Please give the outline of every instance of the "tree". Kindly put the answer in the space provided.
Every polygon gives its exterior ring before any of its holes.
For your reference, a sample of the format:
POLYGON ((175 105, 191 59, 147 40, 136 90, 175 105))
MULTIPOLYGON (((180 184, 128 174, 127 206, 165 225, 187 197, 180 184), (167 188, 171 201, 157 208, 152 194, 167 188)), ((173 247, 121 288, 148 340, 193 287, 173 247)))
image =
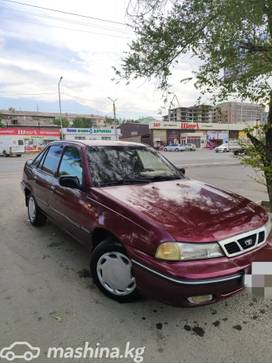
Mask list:
POLYGON ((2 120, 0 118, 0 128, 4 127, 2 120))
POLYGON ((145 12, 141 11, 134 18, 134 28, 136 35, 136 40, 132 41, 128 52, 123 58, 120 70, 116 70, 117 75, 127 80, 144 77, 150 79, 154 77, 158 80, 158 87, 165 91, 169 90, 169 80, 173 70, 179 62, 182 55, 188 54, 199 59, 200 65, 196 75, 196 81, 195 86, 205 93, 213 94, 216 99, 221 101, 231 96, 242 98, 268 105, 269 110, 267 124, 264 130, 263 138, 258 137, 249 129, 247 134, 256 152, 259 156, 259 165, 264 173, 271 209, 272 207, 272 90, 271 86, 272 66, 272 0, 172 0, 171 3, 164 0, 145 0, 145 12))
POLYGON ((86 119, 84 118, 75 118, 77 119, 73 120, 73 127, 78 128, 89 128, 93 127, 96 124, 95 121, 86 119))
MULTIPOLYGON (((62 127, 64 128, 68 128, 70 125, 69 119, 68 121, 66 118, 62 118, 62 127)), ((61 127, 61 125, 60 118, 55 118, 54 122, 53 120, 54 125, 59 126, 57 127, 61 127)))

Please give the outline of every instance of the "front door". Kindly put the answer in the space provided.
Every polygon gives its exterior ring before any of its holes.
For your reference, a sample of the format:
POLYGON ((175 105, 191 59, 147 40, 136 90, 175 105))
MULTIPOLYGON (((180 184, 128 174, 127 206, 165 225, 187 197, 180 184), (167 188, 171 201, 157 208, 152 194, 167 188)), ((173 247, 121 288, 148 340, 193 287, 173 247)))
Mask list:
POLYGON ((74 236, 76 239, 81 240, 86 236, 86 232, 82 228, 81 222, 82 214, 82 204, 86 197, 86 194, 84 190, 84 175, 82 165, 81 151, 79 146, 73 146, 69 145, 64 148, 63 154, 56 177, 54 179, 52 184, 53 194, 50 200, 50 207, 51 213, 55 215, 55 220, 61 224, 61 227, 74 236), (64 175, 77 176, 81 185, 80 189, 75 189, 61 186, 59 183, 59 177, 64 175))

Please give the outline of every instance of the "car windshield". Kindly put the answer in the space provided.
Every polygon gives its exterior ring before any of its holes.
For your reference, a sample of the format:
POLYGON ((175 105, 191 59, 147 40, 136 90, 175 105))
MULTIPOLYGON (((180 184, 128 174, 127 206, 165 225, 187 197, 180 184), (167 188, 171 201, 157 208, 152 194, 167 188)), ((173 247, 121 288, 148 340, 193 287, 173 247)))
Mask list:
POLYGON ((183 177, 181 173, 170 163, 158 153, 147 147, 135 146, 97 146, 88 148, 89 160, 89 165, 92 179, 94 186, 102 186, 128 184, 143 183, 168 180, 179 179, 183 177))

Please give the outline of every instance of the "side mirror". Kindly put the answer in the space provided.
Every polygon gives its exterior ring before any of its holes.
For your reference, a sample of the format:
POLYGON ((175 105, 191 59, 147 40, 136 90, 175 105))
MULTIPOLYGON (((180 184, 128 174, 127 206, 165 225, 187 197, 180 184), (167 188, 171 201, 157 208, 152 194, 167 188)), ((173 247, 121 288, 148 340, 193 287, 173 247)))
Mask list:
POLYGON ((61 186, 76 189, 80 189, 80 182, 77 176, 63 176, 59 177, 59 183, 61 186))
POLYGON ((185 174, 185 168, 179 168, 179 170, 184 176, 185 174))

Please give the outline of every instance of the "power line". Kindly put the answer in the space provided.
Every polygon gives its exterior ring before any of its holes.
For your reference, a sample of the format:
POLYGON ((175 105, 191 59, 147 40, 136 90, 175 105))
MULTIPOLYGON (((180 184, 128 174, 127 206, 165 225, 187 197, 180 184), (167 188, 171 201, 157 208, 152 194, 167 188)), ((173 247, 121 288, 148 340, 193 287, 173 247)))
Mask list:
MULTIPOLYGON (((119 35, 115 34, 111 34, 95 32, 90 31, 82 29, 78 29, 61 26, 49 24, 43 23, 40 24, 40 26, 45 26, 50 28, 54 28, 67 30, 69 31, 85 33, 94 35, 107 36, 115 38, 124 39, 130 39, 132 38, 119 35)), ((26 21, 29 23, 31 23, 37 25, 37 23, 29 20, 26 21)), ((9 18, 5 17, 1 17, 3 20, 4 18, 10 20, 9 18)))
MULTIPOLYGON (((33 15, 33 17, 36 17, 44 19, 49 19, 53 21, 61 22, 65 23, 69 22, 69 25, 74 24, 86 27, 93 27, 99 29, 101 29, 107 31, 115 32, 119 33, 124 34, 124 30, 111 28, 106 28, 106 27, 95 24, 83 22, 79 20, 75 19, 72 20, 67 18, 66 19, 62 17, 63 18, 53 16, 51 15, 32 12, 27 9, 21 9, 9 7, 7 5, 6 9, 13 12, 17 13, 21 13, 29 15, 33 15)), ((131 31, 131 35, 133 34, 131 31)), ((7 17, 4 18, 8 19, 7 17)))
POLYGON ((1 0, 3 1, 16 4, 23 6, 26 6, 39 9, 42 10, 48 11, 55 12, 67 15, 79 17, 87 19, 95 20, 109 23, 121 25, 129 26, 128 24, 111 20, 100 18, 94 17, 87 15, 71 12, 69 12, 62 10, 44 7, 36 5, 25 3, 13 0, 1 0))

